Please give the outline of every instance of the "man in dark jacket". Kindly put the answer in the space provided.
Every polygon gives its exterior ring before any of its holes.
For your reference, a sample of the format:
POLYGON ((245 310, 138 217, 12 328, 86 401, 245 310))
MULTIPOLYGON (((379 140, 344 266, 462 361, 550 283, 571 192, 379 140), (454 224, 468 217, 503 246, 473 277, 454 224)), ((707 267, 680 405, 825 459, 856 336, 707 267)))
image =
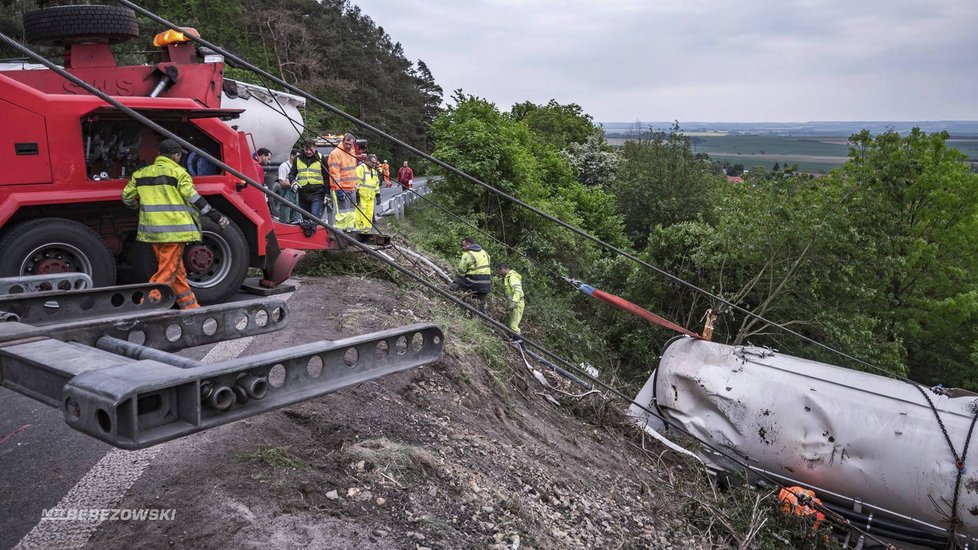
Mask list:
POLYGON ((303 143, 301 154, 297 157, 290 171, 289 178, 292 183, 292 190, 298 193, 300 207, 312 213, 317 218, 321 217, 325 198, 326 183, 329 178, 328 169, 322 155, 317 151, 315 142, 308 140, 303 143))

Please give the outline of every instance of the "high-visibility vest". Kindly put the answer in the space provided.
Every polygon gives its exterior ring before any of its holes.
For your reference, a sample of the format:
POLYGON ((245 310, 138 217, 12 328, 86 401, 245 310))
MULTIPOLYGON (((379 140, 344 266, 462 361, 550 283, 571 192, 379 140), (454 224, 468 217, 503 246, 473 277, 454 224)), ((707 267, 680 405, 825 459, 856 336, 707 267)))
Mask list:
POLYGON ((300 187, 304 187, 308 185, 325 185, 322 173, 322 158, 320 154, 316 152, 315 156, 316 160, 307 164, 305 158, 301 155, 296 158, 297 180, 300 187))
POLYGON ((524 293, 522 285, 522 279, 520 274, 511 268, 504 278, 504 287, 505 293, 508 299, 514 302, 520 302, 524 300, 524 293))
POLYGON ((491 277, 490 260, 490 255, 480 248, 479 250, 467 250, 463 252, 459 266, 459 270, 464 276, 479 280, 487 280, 491 277))
POLYGON ((359 187, 359 194, 361 199, 368 200, 373 199, 379 191, 380 184, 379 179, 380 174, 378 170, 366 164, 361 164, 356 169, 359 187))
POLYGON ((389 165, 388 163, 382 163, 380 166, 381 173, 383 174, 384 178, 384 182, 385 184, 389 183, 389 176, 390 172, 389 165))
POLYGON ((327 160, 331 189, 340 189, 351 191, 355 189, 358 182, 357 169, 358 160, 353 152, 348 152, 342 149, 342 147, 336 147, 329 155, 327 160))
POLYGON ((822 521, 825 519, 825 515, 817 509, 815 505, 822 506, 822 501, 816 497, 816 492, 797 486, 780 489, 778 497, 781 502, 781 512, 787 515, 806 516, 815 516, 814 528, 817 529, 822 521))
POLYGON ((134 172, 131 179, 123 190, 122 199, 125 204, 132 207, 139 206, 139 222, 137 236, 138 241, 152 243, 175 243, 201 241, 201 234, 198 210, 194 205, 200 205, 204 211, 211 209, 206 202, 195 190, 192 179, 188 172, 176 162, 165 156, 158 156, 153 164, 134 172))

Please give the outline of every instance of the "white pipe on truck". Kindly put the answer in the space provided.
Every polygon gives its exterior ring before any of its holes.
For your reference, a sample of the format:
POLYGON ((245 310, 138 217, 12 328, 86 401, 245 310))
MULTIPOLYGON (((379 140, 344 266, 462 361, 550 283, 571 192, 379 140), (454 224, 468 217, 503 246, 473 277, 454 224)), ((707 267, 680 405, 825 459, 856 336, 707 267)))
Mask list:
POLYGON ((253 136, 255 148, 267 147, 272 153, 271 166, 275 167, 287 160, 291 148, 297 144, 303 121, 300 109, 306 105, 306 99, 292 94, 267 89, 263 87, 238 81, 232 81, 237 89, 237 94, 233 96, 227 93, 227 87, 221 97, 221 108, 245 110, 238 118, 226 122, 240 131, 253 136))

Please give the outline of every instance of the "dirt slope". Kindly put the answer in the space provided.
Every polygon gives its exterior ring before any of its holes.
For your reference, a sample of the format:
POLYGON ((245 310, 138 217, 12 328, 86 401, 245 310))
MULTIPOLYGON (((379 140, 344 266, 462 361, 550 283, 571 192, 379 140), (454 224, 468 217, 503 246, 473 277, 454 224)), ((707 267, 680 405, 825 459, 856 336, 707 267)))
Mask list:
POLYGON ((416 293, 407 294, 392 283, 369 277, 303 278, 301 288, 290 300, 292 319, 287 330, 255 339, 245 354, 317 340, 339 338, 423 320, 438 322, 446 333, 446 353, 438 363, 168 444, 119 507, 177 508, 177 520, 170 522, 105 522, 90 543, 89 548, 294 548, 365 549, 408 548, 699 548, 708 546, 687 532, 674 496, 654 486, 646 474, 651 461, 612 430, 591 425, 541 398, 515 352, 501 343, 486 350, 486 337, 477 324, 416 293), (495 368, 487 368, 486 353, 495 355, 495 368))

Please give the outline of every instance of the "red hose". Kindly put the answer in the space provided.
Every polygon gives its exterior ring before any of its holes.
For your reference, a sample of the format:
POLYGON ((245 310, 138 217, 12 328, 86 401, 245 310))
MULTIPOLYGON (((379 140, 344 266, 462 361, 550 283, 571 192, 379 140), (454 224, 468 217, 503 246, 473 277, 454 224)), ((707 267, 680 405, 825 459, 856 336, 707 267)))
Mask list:
POLYGON ((692 332, 637 305, 615 295, 610 294, 595 288, 591 295, 601 300, 622 310, 632 313, 653 323, 691 337, 697 339, 703 339, 700 335, 692 332))

